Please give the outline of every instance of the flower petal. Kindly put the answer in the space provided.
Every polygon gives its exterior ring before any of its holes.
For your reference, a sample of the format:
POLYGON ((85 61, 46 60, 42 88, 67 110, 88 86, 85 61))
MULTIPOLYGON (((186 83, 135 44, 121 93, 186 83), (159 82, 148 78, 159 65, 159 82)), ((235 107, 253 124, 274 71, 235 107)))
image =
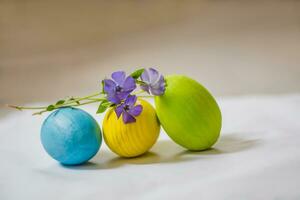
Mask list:
POLYGON ((135 95, 131 95, 127 97, 125 101, 125 104, 129 106, 134 106, 134 104, 135 104, 137 100, 137 96, 135 95))
POLYGON ((158 80, 159 76, 159 75, 158 71, 152 68, 149 68, 148 72, 149 70, 150 83, 154 83, 158 80))
POLYGON ((119 98, 113 93, 114 94, 109 94, 107 97, 107 99, 111 102, 115 104, 119 104, 121 102, 120 98, 119 98))
POLYGON ((114 81, 119 85, 123 85, 126 75, 124 71, 116 71, 118 72, 113 72, 111 76, 114 81))
POLYGON ((109 79, 104 79, 104 90, 106 93, 110 93, 114 91, 116 86, 115 82, 109 79))
POLYGON ((124 111, 122 115, 123 119, 123 121, 126 125, 126 123, 131 123, 136 121, 136 120, 133 116, 128 113, 129 112, 124 111))
POLYGON ((124 91, 120 92, 117 92, 116 95, 120 100, 123 100, 127 98, 130 93, 130 91, 124 91))
POLYGON ((121 115, 123 111, 123 107, 124 106, 120 105, 115 108, 115 112, 117 116, 118 119, 121 115))
POLYGON ((150 90, 153 95, 157 95, 158 96, 164 94, 165 90, 165 81, 163 76, 161 75, 158 81, 152 85, 150 86, 150 90))
POLYGON ((151 94, 156 95, 154 96, 159 96, 163 94, 164 93, 163 88, 157 88, 159 89, 154 88, 150 88, 151 94))
POLYGON ((135 106, 128 111, 130 115, 131 114, 132 116, 136 116, 140 115, 143 109, 142 105, 139 105, 135 106))
POLYGON ((149 89, 149 85, 142 85, 144 84, 140 85, 140 88, 145 91, 149 94, 150 94, 149 89))
POLYGON ((141 76, 141 79, 143 82, 150 83, 150 79, 149 74, 147 69, 145 69, 141 76))
POLYGON ((135 79, 134 79, 130 76, 128 76, 125 80, 122 86, 124 91, 130 91, 130 92, 134 90, 136 87, 135 79))

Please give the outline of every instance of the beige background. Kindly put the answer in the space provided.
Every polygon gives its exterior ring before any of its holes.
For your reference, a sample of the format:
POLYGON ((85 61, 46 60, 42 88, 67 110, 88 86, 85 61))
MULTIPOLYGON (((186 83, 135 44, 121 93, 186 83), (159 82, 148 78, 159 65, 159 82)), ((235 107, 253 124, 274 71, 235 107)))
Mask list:
POLYGON ((70 95, 83 95, 97 90, 101 79, 117 69, 124 69, 129 72, 140 66, 147 67, 156 66, 163 74, 178 73, 186 74, 198 80, 211 90, 217 96, 227 96, 234 95, 295 93, 300 91, 300 1, 160 1, 68 1, 0 0, 0 103, 17 103, 22 104, 31 102, 52 100, 70 95))

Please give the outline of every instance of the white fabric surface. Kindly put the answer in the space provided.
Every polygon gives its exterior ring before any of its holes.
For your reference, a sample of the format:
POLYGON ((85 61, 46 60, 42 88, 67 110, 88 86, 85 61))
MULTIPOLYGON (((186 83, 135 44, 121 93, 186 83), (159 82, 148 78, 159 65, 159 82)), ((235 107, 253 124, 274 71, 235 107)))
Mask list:
MULTIPOLYGON (((46 116, 38 117, 31 117, 30 112, 10 112, 0 117, 0 154, 1 158, 0 179, 0 200, 21 199, 66 200, 86 199, 90 200, 109 199, 181 199, 185 198, 198 199, 300 199, 300 95, 285 95, 283 96, 253 96, 237 97, 218 99, 223 115, 223 125, 221 137, 213 149, 201 152, 190 152, 186 151, 171 141, 163 131, 157 144, 152 148, 150 153, 138 158, 130 159, 123 159, 110 152, 104 143, 99 152, 88 164, 76 167, 63 167, 49 157, 44 151, 40 143, 39 132, 42 121, 46 116)), ((91 113, 96 109, 93 105, 85 108, 91 113)), ((96 116, 99 121, 102 117, 96 116)))

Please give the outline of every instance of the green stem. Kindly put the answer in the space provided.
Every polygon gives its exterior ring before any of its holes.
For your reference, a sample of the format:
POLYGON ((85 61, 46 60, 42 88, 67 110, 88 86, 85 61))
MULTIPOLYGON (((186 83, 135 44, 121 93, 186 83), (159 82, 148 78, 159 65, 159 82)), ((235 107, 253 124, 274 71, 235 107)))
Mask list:
MULTIPOLYGON (((67 106, 63 104, 59 105, 56 105, 54 109, 54 110, 57 109, 64 107, 75 107, 89 104, 97 102, 104 100, 105 100, 105 98, 99 99, 101 98, 94 100, 78 104, 74 104, 72 105, 68 104, 67 106)), ((43 110, 32 114, 35 115, 41 115, 43 113, 49 111, 45 108, 48 108, 47 107, 43 108, 45 110, 43 110)))
POLYGON ((42 111, 31 114, 34 115, 40 115, 44 113, 45 112, 47 112, 47 110, 42 110, 42 111))
MULTIPOLYGON (((55 109, 66 106, 71 106, 69 105, 83 100, 89 99, 88 100, 93 97, 98 96, 104 93, 100 92, 97 92, 99 93, 95 93, 84 97, 75 98, 71 100, 69 100, 62 104, 58 105, 54 105, 55 107, 55 109)), ((36 109, 39 110, 43 109, 47 109, 47 106, 30 107, 30 106, 28 107, 24 106, 8 105, 8 107, 14 108, 20 110, 32 110, 36 109)), ((101 101, 104 99, 99 98, 96 100, 101 101)), ((80 104, 75 104, 78 105, 82 105, 80 104)))
MULTIPOLYGON (((62 107, 73 106, 75 107, 92 103, 103 101, 106 98, 94 98, 94 97, 105 94, 102 92, 98 92, 84 97, 74 98, 70 100, 66 100, 63 104, 58 104, 60 105, 53 104, 53 109, 51 109, 51 111, 62 107), (89 100, 89 101, 82 103, 79 101, 83 101, 85 100, 89 100)), ((40 111, 32 114, 35 115, 41 114, 48 111, 50 110, 47 110, 48 106, 39 106, 35 107, 31 106, 25 107, 27 106, 6 105, 9 107, 20 110, 20 111, 25 110, 42 110, 40 111)))
POLYGON ((27 109, 46 109, 47 107, 46 106, 36 107, 27 107, 12 105, 7 105, 8 107, 13 108, 20 110, 27 109))
POLYGON ((103 98, 91 98, 93 97, 86 99, 88 100, 96 100, 101 101, 105 99, 103 98))
POLYGON ((136 95, 141 94, 145 92, 144 90, 142 90, 132 93, 132 95, 136 95))
POLYGON ((84 97, 76 98, 74 100, 66 101, 68 102, 64 104, 67 104, 76 103, 76 102, 87 99, 97 96, 102 95, 100 94, 104 94, 101 92, 100 92, 90 95, 84 97))
POLYGON ((99 99, 86 102, 79 104, 71 105, 74 107, 75 107, 79 106, 93 103, 98 102, 106 99, 104 99, 103 97, 103 99, 99 99))
POLYGON ((145 82, 140 80, 136 80, 136 83, 139 84, 145 84, 145 82))
POLYGON ((136 97, 147 98, 153 98, 155 96, 145 95, 139 95, 136 97))

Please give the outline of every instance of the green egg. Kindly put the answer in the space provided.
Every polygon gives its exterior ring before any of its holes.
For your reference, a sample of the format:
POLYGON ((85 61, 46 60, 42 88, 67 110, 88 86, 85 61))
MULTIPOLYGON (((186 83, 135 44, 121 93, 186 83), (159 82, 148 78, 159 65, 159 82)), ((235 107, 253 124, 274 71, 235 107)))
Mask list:
POLYGON ((157 114, 162 126, 171 139, 186 149, 197 151, 208 149, 215 144, 219 137, 222 124, 222 118, 220 109, 213 96, 208 92, 209 91, 196 81, 188 77, 179 75, 166 76, 166 84, 167 84, 165 93, 161 96, 156 96, 155 99, 157 114))

